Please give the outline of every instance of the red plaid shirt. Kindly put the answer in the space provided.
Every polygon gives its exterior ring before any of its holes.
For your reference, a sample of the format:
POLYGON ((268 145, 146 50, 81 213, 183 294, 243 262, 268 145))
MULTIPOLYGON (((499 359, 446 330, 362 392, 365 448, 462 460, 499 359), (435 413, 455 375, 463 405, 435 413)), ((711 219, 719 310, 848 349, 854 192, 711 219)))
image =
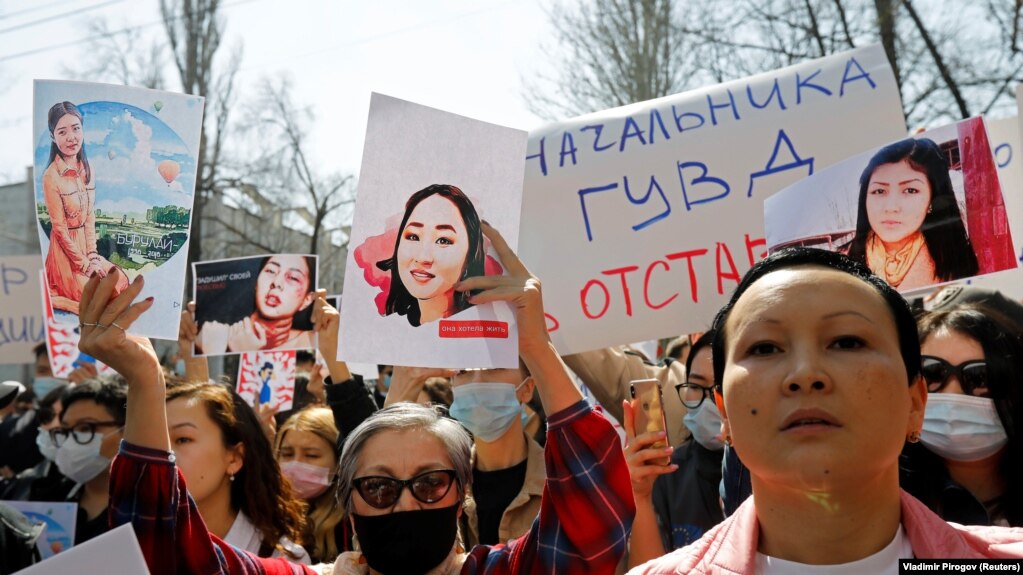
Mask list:
MULTIPOLYGON (((590 575, 613 574, 625 550, 635 510, 628 470, 617 434, 604 418, 593 411, 584 401, 550 417, 546 450, 547 479, 539 515, 529 532, 506 546, 476 546, 469 554, 460 573, 464 575, 509 575, 542 574, 547 575, 585 573, 590 575)), ((264 559, 234 548, 209 533, 170 453, 122 443, 120 452, 113 462, 110 485, 110 515, 113 526, 132 522, 152 575, 190 574, 287 575, 316 573, 311 568, 281 559, 264 559)))

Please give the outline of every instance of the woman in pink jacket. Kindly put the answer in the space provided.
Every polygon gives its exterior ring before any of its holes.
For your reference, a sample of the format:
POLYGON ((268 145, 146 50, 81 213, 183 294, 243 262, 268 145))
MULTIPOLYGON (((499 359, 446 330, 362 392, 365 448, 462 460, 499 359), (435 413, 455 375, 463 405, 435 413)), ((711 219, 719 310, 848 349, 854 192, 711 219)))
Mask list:
POLYGON ((776 253, 751 268, 713 324, 718 333, 713 345, 714 370, 724 435, 751 471, 753 494, 734 514, 695 543, 631 571, 649 574, 899 573, 899 558, 1023 558, 1023 529, 961 526, 947 523, 899 488, 898 457, 906 442, 919 442, 927 394, 920 372, 920 348, 915 324, 907 304, 893 289, 863 266, 839 254, 801 247, 776 253))

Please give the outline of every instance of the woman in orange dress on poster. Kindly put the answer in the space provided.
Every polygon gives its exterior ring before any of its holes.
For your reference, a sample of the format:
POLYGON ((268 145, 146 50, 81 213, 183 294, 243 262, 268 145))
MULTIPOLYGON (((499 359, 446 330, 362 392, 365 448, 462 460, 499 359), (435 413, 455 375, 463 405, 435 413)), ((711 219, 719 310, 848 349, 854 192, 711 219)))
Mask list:
POLYGON ((82 115, 75 105, 66 101, 51 106, 48 115, 48 125, 52 142, 49 157, 49 164, 42 177, 43 196, 51 222, 50 243, 45 262, 46 276, 54 309, 78 314, 83 286, 93 274, 104 277, 111 271, 120 275, 115 291, 119 293, 129 285, 128 277, 120 267, 116 267, 98 253, 95 226, 95 182, 85 150, 82 115))

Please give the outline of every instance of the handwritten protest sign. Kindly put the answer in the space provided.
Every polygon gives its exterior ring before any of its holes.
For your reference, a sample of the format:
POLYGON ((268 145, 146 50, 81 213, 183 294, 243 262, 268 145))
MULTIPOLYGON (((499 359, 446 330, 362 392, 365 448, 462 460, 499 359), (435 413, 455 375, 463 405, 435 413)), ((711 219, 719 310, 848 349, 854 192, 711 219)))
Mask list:
POLYGON ((502 302, 475 306, 467 301, 467 295, 452 289, 456 282, 471 276, 503 274, 503 267, 489 251, 479 223, 484 219, 499 230, 512 248, 517 244, 526 134, 374 93, 371 103, 345 280, 338 356, 347 361, 432 367, 514 367, 518 365, 517 332, 510 307, 502 302))
POLYGON ((764 206, 767 243, 770 251, 793 245, 803 245, 839 251, 869 266, 873 272, 902 292, 1017 267, 1007 213, 992 152, 982 118, 974 118, 932 130, 859 154, 802 180, 767 199, 764 206))
POLYGON ((195 343, 195 355, 223 355, 250 351, 316 348, 316 340, 311 319, 319 265, 317 256, 297 254, 274 254, 194 263, 195 321, 199 330, 195 343))
POLYGON ((540 128, 529 135, 520 253, 528 268, 542 280, 551 336, 560 352, 568 353, 704 330, 748 267, 765 254, 762 202, 771 193, 845 157, 902 136, 906 130, 897 88, 882 47, 873 46, 827 57, 758 76, 584 116, 540 128))
POLYGON ((132 524, 124 524, 66 551, 16 573, 16 575, 64 575, 68 574, 129 573, 133 575, 146 575, 150 573, 132 524))
POLYGON ((7 501, 3 501, 8 505, 23 513, 32 522, 41 522, 46 525, 42 535, 37 541, 37 547, 42 558, 46 559, 73 547, 75 535, 78 503, 64 502, 7 501))
POLYGON ((91 275, 115 274, 118 279, 116 290, 123 290, 140 274, 147 282, 139 297, 155 297, 153 307, 131 325, 132 333, 156 338, 176 340, 186 268, 187 249, 204 100, 195 96, 101 84, 36 80, 34 95, 33 151, 36 210, 47 285, 57 320, 77 325, 81 291, 91 275))
POLYGON ((291 409, 293 405, 296 375, 296 350, 287 351, 247 352, 241 355, 237 380, 237 392, 251 405, 255 407, 266 404, 272 406, 275 412, 291 409))
POLYGON ((41 264, 38 256, 0 256, 0 364, 20 364, 31 363, 34 359, 32 349, 45 339, 45 323, 40 302, 40 292, 39 275, 41 264))

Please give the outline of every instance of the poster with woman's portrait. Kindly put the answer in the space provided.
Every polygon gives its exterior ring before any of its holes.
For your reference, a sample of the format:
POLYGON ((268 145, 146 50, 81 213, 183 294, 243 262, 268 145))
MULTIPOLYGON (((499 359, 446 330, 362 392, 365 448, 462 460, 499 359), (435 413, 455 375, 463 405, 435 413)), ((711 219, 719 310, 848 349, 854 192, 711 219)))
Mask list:
POLYGON ((312 318, 318 268, 318 256, 299 254, 273 254, 193 263, 193 292, 195 299, 195 321, 199 331, 195 341, 194 353, 198 356, 236 354, 243 352, 316 348, 316 340, 312 318))
MULTIPOLYGON (((45 317, 46 347, 53 377, 59 379, 67 379, 73 371, 87 363, 96 368, 98 375, 115 375, 116 373, 112 368, 80 351, 78 345, 80 338, 80 327, 64 322, 56 321, 47 289, 42 289, 43 312, 45 317)), ((41 285, 45 285, 45 274, 40 270, 41 285)))
POLYGON ((139 298, 154 297, 154 306, 131 326, 132 333, 163 339, 177 340, 176 319, 180 317, 204 99, 196 96, 102 84, 36 80, 34 94, 33 133, 36 212, 48 291, 57 321, 77 324, 82 290, 91 276, 117 276, 115 292, 123 291, 137 276, 145 276, 145 285, 139 298))
POLYGON ((345 278, 339 355, 347 361, 376 364, 448 367, 515 367, 518 361, 517 336, 511 309, 504 302, 473 307, 467 294, 454 289, 458 282, 473 276, 502 274, 504 270, 482 233, 481 222, 486 221, 504 235, 512 249, 517 245, 526 140, 526 132, 490 124, 374 93, 371 102, 345 278))
POLYGON ((236 391, 249 404, 258 409, 261 405, 269 405, 275 412, 290 410, 293 405, 296 376, 296 350, 287 351, 253 352, 243 353, 240 358, 236 391))
POLYGON ((972 118, 910 137, 848 159, 808 177, 768 198, 765 203, 765 228, 770 252, 791 246, 817 247, 841 252, 867 265, 872 271, 902 293, 1017 267, 1008 215, 988 135, 982 118, 972 118))

